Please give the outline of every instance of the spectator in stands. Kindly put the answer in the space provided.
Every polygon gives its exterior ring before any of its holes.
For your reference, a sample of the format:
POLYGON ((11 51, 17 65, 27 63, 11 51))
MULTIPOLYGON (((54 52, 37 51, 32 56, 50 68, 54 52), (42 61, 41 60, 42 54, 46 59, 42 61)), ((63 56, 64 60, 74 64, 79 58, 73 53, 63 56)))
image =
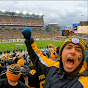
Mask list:
POLYGON ((22 76, 20 77, 20 81, 24 81, 25 84, 29 87, 28 83, 31 83, 29 82, 31 81, 28 82, 28 75, 30 71, 30 68, 26 65, 24 65, 21 69, 22 76), (21 77, 22 77, 22 78, 21 79, 21 77), (23 78, 25 79, 22 79, 23 78))
POLYGON ((2 53, 2 49, 0 52, 0 56, 2 53))
POLYGON ((53 59, 58 58, 55 60, 60 60, 59 51, 60 46, 56 47, 50 43, 48 46, 52 47, 54 50, 54 52, 51 52, 51 59, 53 59))
POLYGON ((18 59, 17 64, 19 64, 21 67, 24 66, 24 59, 23 58, 19 58, 19 61, 18 59))
POLYGON ((26 85, 19 81, 17 80, 20 78, 21 72, 21 67, 20 66, 16 64, 13 64, 8 67, 10 68, 8 68, 6 73, 7 79, 4 79, 0 80, 0 88, 28 88, 26 85))
POLYGON ((0 67, 2 62, 1 58, 0 57, 0 67))
POLYGON ((44 86, 44 88, 63 88, 61 87, 66 88, 76 88, 81 87, 79 88, 86 87, 88 86, 87 82, 88 78, 88 69, 83 68, 83 62, 85 58, 86 52, 85 44, 81 37, 75 37, 77 36, 70 37, 65 40, 60 47, 59 53, 60 57, 60 64, 58 68, 54 66, 50 67, 48 65, 46 62, 45 57, 44 58, 40 50, 38 49, 37 48, 35 43, 33 39, 32 37, 31 39, 31 30, 27 28, 22 31, 22 35, 23 33, 25 40, 26 38, 25 43, 27 47, 29 55, 30 55, 30 59, 32 60, 36 67, 39 73, 40 72, 46 75, 47 75, 46 78, 44 86), (85 82, 83 81, 84 79, 85 81, 85 82))
POLYGON ((0 69, 0 73, 4 70, 8 69, 5 67, 7 66, 2 66, 1 64, 0 69))
POLYGON ((50 53, 51 53, 48 49, 46 50, 42 50, 43 55, 47 57, 48 58, 52 57, 51 56, 50 53))
MULTIPOLYGON (((11 64, 15 64, 14 60, 12 58, 8 58, 10 59, 6 60, 6 68, 8 68, 11 64)), ((0 78, 2 78, 0 79, 7 78, 6 75, 6 73, 7 69, 3 70, 2 71, 0 74, 0 78)))
POLYGON ((69 29, 67 29, 69 32, 69 36, 66 37, 71 37, 73 35, 73 31, 69 29))
POLYGON ((11 58, 10 58, 6 60, 6 64, 7 68, 12 64, 15 64, 14 60, 11 58))

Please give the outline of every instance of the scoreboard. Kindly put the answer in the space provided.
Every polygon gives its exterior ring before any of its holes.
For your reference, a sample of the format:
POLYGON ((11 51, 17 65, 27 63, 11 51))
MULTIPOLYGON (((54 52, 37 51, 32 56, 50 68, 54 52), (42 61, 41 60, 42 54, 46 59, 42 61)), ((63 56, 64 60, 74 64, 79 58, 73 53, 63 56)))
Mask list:
POLYGON ((78 33, 88 33, 88 26, 78 26, 77 29, 78 29, 78 33))
POLYGON ((80 21, 80 25, 83 26, 88 26, 88 21, 80 21))
POLYGON ((88 21, 79 21, 81 22, 77 24, 73 24, 73 29, 74 33, 88 33, 88 21))

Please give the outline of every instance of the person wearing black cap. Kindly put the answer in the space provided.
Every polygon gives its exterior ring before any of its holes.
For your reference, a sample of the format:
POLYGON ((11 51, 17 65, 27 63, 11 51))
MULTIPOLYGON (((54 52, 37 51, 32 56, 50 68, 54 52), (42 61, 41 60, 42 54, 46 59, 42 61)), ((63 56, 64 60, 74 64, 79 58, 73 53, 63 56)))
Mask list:
POLYGON ((46 77, 45 82, 43 86, 43 88, 87 88, 88 86, 88 68, 85 69, 83 63, 85 58, 86 52, 85 44, 82 38, 80 37, 73 36, 68 38, 64 41, 60 47, 59 51, 60 59, 60 63, 58 67, 54 66, 51 66, 51 67, 46 63, 47 61, 45 60, 45 56, 43 56, 41 50, 38 49, 33 39, 32 37, 31 39, 31 33, 32 33, 30 29, 31 28, 27 28, 22 31, 22 33, 25 39, 25 43, 28 50, 28 52, 30 56, 30 58, 36 67, 37 71, 42 73, 45 74, 46 77))

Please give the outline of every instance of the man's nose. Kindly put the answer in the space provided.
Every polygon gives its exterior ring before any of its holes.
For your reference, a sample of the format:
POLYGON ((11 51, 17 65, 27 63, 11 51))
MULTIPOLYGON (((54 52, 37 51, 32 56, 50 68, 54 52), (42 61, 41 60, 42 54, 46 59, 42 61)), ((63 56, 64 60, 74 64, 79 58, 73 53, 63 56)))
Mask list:
POLYGON ((70 52, 70 53, 74 55, 76 51, 75 52, 75 48, 72 48, 70 52))

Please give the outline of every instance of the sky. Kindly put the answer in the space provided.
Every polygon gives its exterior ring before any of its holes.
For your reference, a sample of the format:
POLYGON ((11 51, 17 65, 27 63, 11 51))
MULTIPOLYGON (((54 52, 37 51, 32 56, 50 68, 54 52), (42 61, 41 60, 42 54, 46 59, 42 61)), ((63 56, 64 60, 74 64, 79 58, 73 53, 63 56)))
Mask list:
POLYGON ((53 0, 55 1, 51 0, 49 0, 45 1, 47 0, 43 1, 45 0, 40 1, 32 0, 33 1, 27 0, 26 1, 20 0, 14 0, 16 1, 12 0, 12 1, 10 0, 6 1, 2 0, 4 1, 0 1, 0 12, 1 10, 10 11, 19 11, 21 12, 26 11, 28 14, 29 12, 36 13, 41 13, 45 16, 43 17, 45 25, 47 25, 49 23, 58 23, 60 25, 66 25, 68 27, 72 27, 72 24, 76 23, 80 23, 80 21, 88 21, 88 1, 86 0, 70 0, 72 1, 68 0, 53 0))

